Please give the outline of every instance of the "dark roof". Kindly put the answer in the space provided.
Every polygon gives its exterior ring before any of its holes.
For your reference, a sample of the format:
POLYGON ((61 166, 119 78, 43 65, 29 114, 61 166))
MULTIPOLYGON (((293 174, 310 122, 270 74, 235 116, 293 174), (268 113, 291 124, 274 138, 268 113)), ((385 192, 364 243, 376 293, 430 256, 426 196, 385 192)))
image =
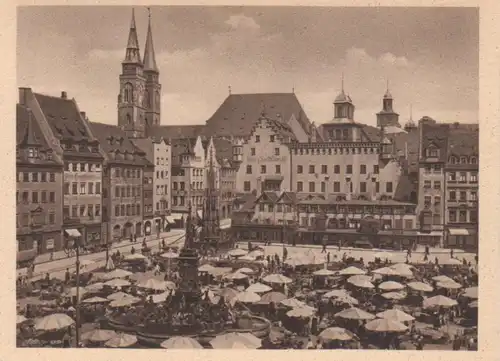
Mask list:
POLYGON ((479 152, 479 124, 467 124, 458 123, 449 125, 448 148, 448 152, 447 156, 450 157, 451 155, 458 156, 478 156, 479 152))
POLYGON ((119 127, 115 125, 94 122, 90 122, 91 129, 98 139, 100 144, 101 149, 105 154, 108 162, 135 165, 151 165, 152 162, 147 160, 145 152, 134 145, 132 141, 127 137, 125 132, 119 127), (114 157, 113 154, 118 155, 125 155, 127 154, 133 157, 128 159, 125 157, 114 157))
POLYGON ((409 201, 411 196, 411 192, 416 192, 416 188, 415 184, 408 175, 401 175, 398 182, 394 195, 394 200, 405 202, 409 201))
POLYGON ((180 156, 187 153, 192 151, 192 148, 196 141, 196 139, 192 139, 186 138, 188 139, 173 139, 171 143, 172 164, 178 165, 180 162, 180 156))
POLYGON ((422 129, 422 147, 420 150, 420 157, 424 157, 426 151, 429 146, 433 145, 440 149, 439 156, 439 161, 445 161, 447 157, 447 148, 449 129, 449 124, 443 124, 437 123, 431 119, 429 120, 419 122, 422 129))
POLYGON ((251 193, 246 193, 235 199, 235 203, 238 204, 242 204, 242 207, 239 209, 235 211, 237 212, 245 212, 253 210, 257 200, 257 196, 255 194, 251 193))
POLYGON ((131 139, 132 143, 138 148, 145 153, 146 158, 149 162, 154 163, 154 140, 150 138, 133 138, 135 139, 131 139))
POLYGON ((265 191, 257 198, 256 202, 265 202, 274 203, 278 200, 279 196, 279 194, 275 192, 271 191, 265 191))
MULTIPOLYGON (((43 134, 37 120, 27 107, 17 104, 16 107, 16 145, 20 148, 31 146, 36 147, 39 151, 40 158, 36 159, 30 159, 29 164, 53 165, 60 164, 53 155, 52 159, 50 159, 45 156, 48 152, 53 154, 53 151, 43 134)), ((25 158, 20 154, 20 158, 16 156, 16 163, 24 163, 25 158)))
POLYGON ((252 128, 261 116, 262 108, 264 105, 266 114, 275 119, 280 118, 286 123, 294 115, 306 133, 308 134, 310 130, 310 123, 295 94, 293 93, 264 93, 260 94, 232 94, 228 96, 217 110, 206 122, 206 136, 240 136, 247 137, 251 132, 252 128))
MULTIPOLYGON (((232 148, 232 142, 226 139, 218 138, 214 138, 213 140, 215 148, 216 154, 216 158, 219 164, 219 165, 223 166, 225 161, 229 162, 230 167, 233 165, 232 160, 233 151, 232 148)), ((209 141, 205 141, 204 144, 205 152, 208 147, 209 141)))
POLYGON ((34 93, 36 99, 55 136, 59 139, 64 139, 76 141, 85 140, 90 141, 94 140, 85 127, 84 122, 75 101, 71 99, 66 99, 59 97, 50 96, 34 93))
POLYGON ((205 127, 202 123, 197 125, 168 125, 152 126, 149 135, 154 137, 155 141, 161 138, 168 139, 179 139, 192 138, 196 139, 197 136, 203 134, 205 127))
POLYGON ((289 204, 295 204, 297 201, 296 193, 295 192, 285 191, 279 196, 278 200, 280 203, 289 204))

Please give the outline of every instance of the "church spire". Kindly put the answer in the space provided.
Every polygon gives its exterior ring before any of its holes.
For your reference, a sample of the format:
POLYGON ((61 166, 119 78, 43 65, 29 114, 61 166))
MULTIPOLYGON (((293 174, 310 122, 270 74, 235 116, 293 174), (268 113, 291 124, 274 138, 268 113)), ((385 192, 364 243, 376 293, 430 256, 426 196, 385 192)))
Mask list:
POLYGON ((127 45, 125 58, 123 62, 124 63, 141 64, 141 58, 140 54, 138 38, 137 33, 135 19, 135 12, 132 8, 132 15, 130 27, 128 40, 127 45))
POLYGON ((147 36, 145 45, 144 60, 144 71, 151 71, 158 72, 158 68, 156 62, 153 41, 151 25, 151 12, 148 6, 148 25, 147 36))

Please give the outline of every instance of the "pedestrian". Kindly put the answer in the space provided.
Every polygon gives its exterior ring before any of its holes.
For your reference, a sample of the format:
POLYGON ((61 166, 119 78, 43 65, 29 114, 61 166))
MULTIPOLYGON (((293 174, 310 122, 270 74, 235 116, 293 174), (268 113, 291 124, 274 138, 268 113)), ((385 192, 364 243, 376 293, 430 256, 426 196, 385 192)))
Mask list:
POLYGON ((407 259, 411 258, 412 250, 410 246, 407 251, 407 259))
POLYGON ((50 257, 49 260, 52 261, 53 261, 54 257, 54 253, 53 249, 50 253, 50 257))
POLYGON ((66 268, 65 277, 65 283, 68 284, 69 284, 70 280, 70 275, 69 268, 66 268))
POLYGON ((454 250, 452 247, 450 250, 450 258, 452 258, 453 260, 454 256, 454 250))
POLYGON ((329 251, 327 254, 327 266, 330 262, 331 256, 329 251))
POLYGON ((321 253, 327 253, 327 247, 326 240, 323 239, 322 244, 322 249, 321 253))

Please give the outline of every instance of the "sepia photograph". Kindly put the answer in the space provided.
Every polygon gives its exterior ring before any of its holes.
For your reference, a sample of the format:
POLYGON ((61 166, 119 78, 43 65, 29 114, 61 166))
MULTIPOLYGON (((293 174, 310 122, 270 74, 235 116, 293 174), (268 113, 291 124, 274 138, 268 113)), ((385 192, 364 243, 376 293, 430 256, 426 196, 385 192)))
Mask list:
POLYGON ((22 348, 224 349, 317 349, 478 351, 479 215, 479 7, 153 6, 92 6, 18 6, 17 11, 16 50, 16 243, 16 346, 22 348))

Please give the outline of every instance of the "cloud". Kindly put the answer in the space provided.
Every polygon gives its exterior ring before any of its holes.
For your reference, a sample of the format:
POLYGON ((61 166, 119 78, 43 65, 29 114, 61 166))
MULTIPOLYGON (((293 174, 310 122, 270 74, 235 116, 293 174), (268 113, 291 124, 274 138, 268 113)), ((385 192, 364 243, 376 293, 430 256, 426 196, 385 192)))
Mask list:
POLYGON ((384 53, 379 59, 380 62, 390 64, 388 65, 402 66, 402 67, 410 65, 408 60, 406 57, 402 56, 398 57, 391 53, 384 53))
POLYGON ((232 29, 254 30, 259 30, 260 26, 253 18, 246 16, 242 14, 237 14, 239 15, 231 15, 224 23, 230 25, 232 29))

